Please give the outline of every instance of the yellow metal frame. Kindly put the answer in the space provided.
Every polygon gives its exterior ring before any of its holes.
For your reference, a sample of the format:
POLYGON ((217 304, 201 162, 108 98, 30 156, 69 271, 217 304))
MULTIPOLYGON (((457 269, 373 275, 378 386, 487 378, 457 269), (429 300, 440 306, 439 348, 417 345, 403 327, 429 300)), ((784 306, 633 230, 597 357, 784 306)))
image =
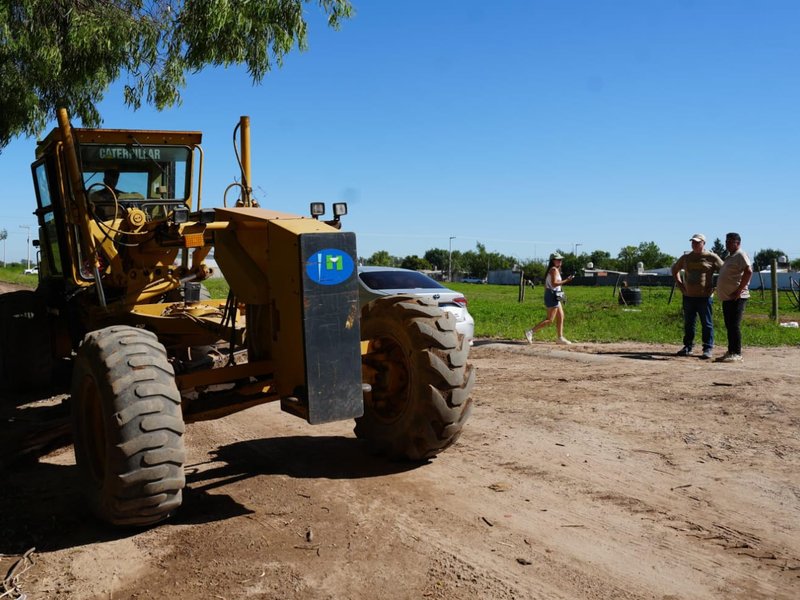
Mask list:
MULTIPOLYGON (((235 207, 216 208, 212 223, 149 221, 141 210, 127 210, 116 218, 97 223, 91 214, 77 155, 78 144, 126 144, 187 146, 194 157, 199 154, 196 203, 199 207, 203 164, 200 132, 142 131, 72 128, 64 109, 58 111, 58 127, 37 146, 37 158, 54 155, 60 196, 65 199, 64 214, 67 251, 71 258, 71 284, 82 289, 98 285, 99 303, 86 296, 81 300, 87 327, 92 330, 120 322, 154 331, 167 348, 211 345, 225 339, 238 347, 248 347, 249 362, 176 375, 176 383, 183 394, 186 421, 214 418, 258 404, 291 397, 305 380, 302 322, 302 290, 299 239, 302 234, 335 232, 339 229, 316 219, 259 208, 251 198, 250 131, 247 116, 240 119, 241 143, 242 197, 235 207), (213 246, 216 258, 238 302, 236 323, 222 325, 227 302, 218 300, 195 303, 165 302, 161 299, 187 281, 202 281, 211 274, 203 262, 213 246), (137 241, 120 252, 114 240, 119 234, 137 241), (247 310, 255 316, 245 332, 247 310), (175 264, 182 252, 184 264, 175 264), (274 281, 283 282, 277 290, 274 281)), ((193 208, 194 168, 187 175, 190 179, 187 207, 193 208)), ((366 342, 361 345, 362 353, 368 351, 366 342)))

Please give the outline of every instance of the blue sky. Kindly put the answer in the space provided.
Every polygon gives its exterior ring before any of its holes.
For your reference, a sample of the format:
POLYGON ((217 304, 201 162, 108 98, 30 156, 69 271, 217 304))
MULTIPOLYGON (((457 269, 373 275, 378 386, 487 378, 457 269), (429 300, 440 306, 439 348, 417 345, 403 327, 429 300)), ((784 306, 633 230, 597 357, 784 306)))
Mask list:
MULTIPOLYGON (((356 232, 361 257, 382 249, 403 257, 437 247, 467 251, 481 241, 489 250, 522 258, 542 258, 554 250, 607 250, 615 256, 623 246, 652 240, 673 256, 689 249, 689 236, 702 231, 710 240, 738 230, 750 255, 763 248, 781 248, 793 259, 800 256, 800 3, 795 0, 497 0, 409 0, 402 2, 354 1, 356 15, 337 32, 326 29, 314 2, 306 6, 310 19, 309 52, 292 54, 256 88, 242 69, 211 69, 190 77, 182 105, 164 112, 125 109, 119 87, 111 89, 101 107, 106 127, 202 130, 205 154, 204 206, 221 206, 223 189, 238 176, 230 139, 240 114, 251 116, 254 184, 261 206, 305 215, 310 201, 349 202, 344 228, 356 232)), ((26 224, 35 229, 33 192, 28 168, 35 152, 33 139, 17 139, 0 154, 0 228, 8 229, 7 260, 25 258, 26 224)))

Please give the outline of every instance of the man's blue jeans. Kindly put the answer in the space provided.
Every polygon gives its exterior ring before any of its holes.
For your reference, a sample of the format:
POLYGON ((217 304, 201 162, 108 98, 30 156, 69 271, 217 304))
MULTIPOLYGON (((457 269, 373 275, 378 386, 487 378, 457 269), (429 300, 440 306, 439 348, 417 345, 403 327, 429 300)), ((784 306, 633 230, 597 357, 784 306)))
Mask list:
POLYGON ((703 347, 703 351, 714 349, 714 337, 712 315, 712 311, 713 297, 691 297, 683 296, 683 302, 684 326, 684 336, 683 343, 685 347, 691 349, 693 346, 696 328, 696 321, 699 316, 701 326, 703 347))

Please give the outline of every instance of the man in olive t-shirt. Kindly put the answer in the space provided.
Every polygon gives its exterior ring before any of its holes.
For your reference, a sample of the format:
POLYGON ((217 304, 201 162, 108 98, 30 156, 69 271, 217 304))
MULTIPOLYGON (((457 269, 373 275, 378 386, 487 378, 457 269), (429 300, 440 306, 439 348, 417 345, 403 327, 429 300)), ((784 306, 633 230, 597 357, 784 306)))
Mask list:
POLYGON ((712 314, 713 274, 721 268, 723 263, 718 255, 704 250, 706 240, 704 234, 695 234, 690 238, 692 250, 680 257, 672 267, 672 274, 677 286, 683 294, 684 332, 683 347, 677 354, 681 356, 691 355, 695 336, 696 319, 700 318, 702 332, 703 352, 700 358, 711 359, 714 342, 712 314))

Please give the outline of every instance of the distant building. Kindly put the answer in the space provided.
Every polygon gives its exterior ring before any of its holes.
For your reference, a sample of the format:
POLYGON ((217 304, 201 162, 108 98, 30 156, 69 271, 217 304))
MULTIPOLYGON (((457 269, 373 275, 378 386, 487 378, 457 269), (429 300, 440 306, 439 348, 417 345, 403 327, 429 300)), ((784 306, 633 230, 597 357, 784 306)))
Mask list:
POLYGON ((519 271, 514 271, 510 269, 505 269, 503 270, 490 270, 488 273, 487 282, 488 284, 503 285, 519 285, 520 275, 519 271))
MULTIPOLYGON (((782 291, 791 290, 795 291, 800 290, 800 273, 796 272, 777 272, 777 289, 782 291)), ((749 290, 767 290, 771 289, 771 275, 770 271, 761 271, 753 273, 749 286, 749 290)))

